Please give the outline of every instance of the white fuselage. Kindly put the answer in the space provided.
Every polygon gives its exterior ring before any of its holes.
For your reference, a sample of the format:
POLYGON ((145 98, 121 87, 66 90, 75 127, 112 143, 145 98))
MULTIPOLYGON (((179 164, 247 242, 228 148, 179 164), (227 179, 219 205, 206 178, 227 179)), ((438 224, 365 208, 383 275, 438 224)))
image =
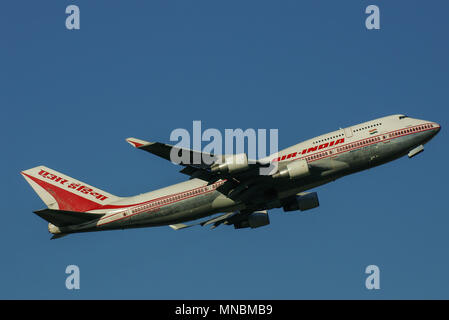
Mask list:
MULTIPOLYGON (((440 126, 434 122, 410 118, 402 115, 395 115, 377 119, 346 128, 337 130, 305 141, 285 149, 264 159, 277 163, 280 168, 289 162, 299 160, 306 160, 309 165, 318 168, 322 168, 321 173, 304 179, 277 182, 273 184, 277 194, 278 200, 326 183, 346 175, 366 169, 398 158, 406 154, 414 148, 427 142, 440 130, 440 126)), ((211 184, 203 180, 194 178, 190 180, 161 189, 136 196, 123 198, 91 213, 105 213, 100 219, 79 225, 64 227, 61 231, 58 227, 54 233, 61 232, 65 233, 167 225, 193 220, 221 212, 228 212, 245 209, 246 204, 233 200, 216 189, 225 183, 223 179, 211 184)), ((280 206, 278 201, 272 201, 264 204, 260 209, 268 209, 280 206)))

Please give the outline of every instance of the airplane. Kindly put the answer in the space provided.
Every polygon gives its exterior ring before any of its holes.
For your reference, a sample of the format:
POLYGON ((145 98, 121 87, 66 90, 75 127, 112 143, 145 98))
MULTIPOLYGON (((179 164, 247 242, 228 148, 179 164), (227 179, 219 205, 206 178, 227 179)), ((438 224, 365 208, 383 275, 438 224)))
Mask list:
MULTIPOLYGON (((159 226, 168 226, 177 230, 199 225, 214 228, 220 225, 233 225, 235 229, 246 228, 258 228, 270 224, 268 210, 281 207, 285 212, 310 210, 319 206, 318 193, 307 191, 342 177, 383 164, 407 155, 410 159, 425 150, 423 145, 431 140, 440 130, 441 126, 437 122, 415 119, 402 114, 395 114, 337 130, 299 143, 257 161, 249 161, 246 154, 230 155, 207 154, 214 162, 193 164, 190 160, 179 163, 184 167, 180 172, 189 176, 189 180, 154 191, 130 197, 118 197, 44 166, 39 166, 20 172, 48 208, 33 212, 48 222, 48 229, 54 239, 74 233, 159 226), (260 168, 277 163, 276 171, 270 174, 260 174, 260 168), (189 224, 184 223, 202 219, 206 220, 189 224)), ((170 161, 170 152, 186 152, 190 159, 204 155, 199 151, 190 150, 158 142, 150 142, 128 137, 127 142, 137 149, 143 150, 170 161)))

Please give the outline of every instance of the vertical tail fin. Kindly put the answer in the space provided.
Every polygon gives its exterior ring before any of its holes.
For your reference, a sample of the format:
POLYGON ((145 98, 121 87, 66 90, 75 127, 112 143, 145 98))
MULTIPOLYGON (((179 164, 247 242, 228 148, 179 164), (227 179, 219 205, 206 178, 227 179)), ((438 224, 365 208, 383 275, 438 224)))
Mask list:
POLYGON ((82 212, 86 212, 92 210, 100 209, 105 205, 119 200, 121 198, 89 185, 63 174, 44 166, 39 166, 34 168, 26 170, 21 173, 34 190, 47 206, 51 209, 82 212))

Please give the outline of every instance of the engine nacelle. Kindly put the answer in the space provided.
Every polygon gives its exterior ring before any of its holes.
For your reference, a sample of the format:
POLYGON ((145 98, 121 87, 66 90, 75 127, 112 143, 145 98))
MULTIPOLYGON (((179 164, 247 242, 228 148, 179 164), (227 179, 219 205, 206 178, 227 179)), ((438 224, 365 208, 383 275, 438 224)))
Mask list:
POLYGON ((247 155, 244 153, 240 154, 232 155, 225 155, 224 158, 225 156, 224 162, 219 164, 220 163, 213 164, 211 167, 211 171, 214 172, 221 172, 230 173, 239 171, 247 169, 249 167, 247 155))
POLYGON ((292 199, 288 199, 283 206, 283 210, 287 212, 290 211, 294 211, 298 210, 303 211, 315 208, 319 206, 319 202, 318 197, 316 192, 308 193, 307 191, 306 193, 302 193, 298 194, 294 197, 292 199))
POLYGON ((255 211, 249 215, 247 219, 238 222, 234 224, 234 228, 236 229, 243 228, 256 228, 264 226, 269 224, 270 223, 269 218, 267 211, 255 211))
POLYGON ((297 179, 305 177, 309 175, 310 175, 309 167, 307 161, 303 159, 304 160, 300 160, 292 161, 286 165, 286 167, 281 170, 277 173, 273 175, 273 178, 280 178, 297 179))

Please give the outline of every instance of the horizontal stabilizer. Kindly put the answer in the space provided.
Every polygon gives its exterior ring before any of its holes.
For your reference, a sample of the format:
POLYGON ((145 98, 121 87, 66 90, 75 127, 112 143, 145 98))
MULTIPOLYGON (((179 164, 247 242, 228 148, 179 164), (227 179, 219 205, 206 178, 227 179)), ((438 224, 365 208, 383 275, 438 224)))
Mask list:
POLYGON ((59 234, 54 234, 51 238, 51 240, 58 239, 64 237, 68 235, 67 233, 63 233, 59 234))
POLYGON ((34 211, 35 214, 49 222, 54 225, 58 227, 62 227, 71 225, 75 225, 95 220, 101 218, 104 214, 98 214, 79 212, 49 209, 41 209, 43 210, 34 211))

